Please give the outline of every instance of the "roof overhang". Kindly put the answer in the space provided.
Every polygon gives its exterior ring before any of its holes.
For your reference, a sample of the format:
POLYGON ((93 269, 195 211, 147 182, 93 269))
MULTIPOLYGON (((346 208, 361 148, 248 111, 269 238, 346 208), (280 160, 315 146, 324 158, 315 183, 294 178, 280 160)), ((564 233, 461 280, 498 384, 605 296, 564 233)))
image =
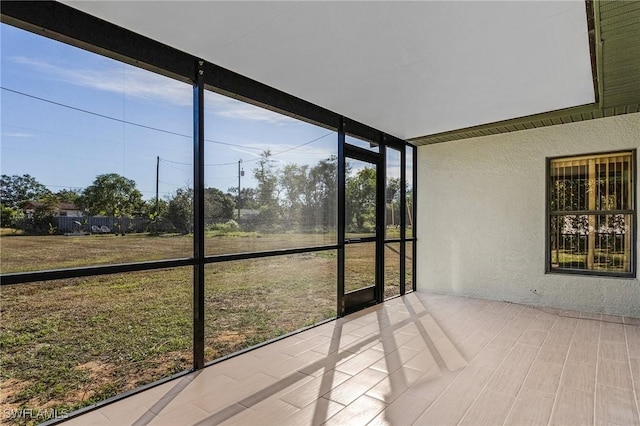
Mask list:
MULTIPOLYGON (((251 98, 253 80, 316 105, 419 145, 638 111, 640 100, 640 60, 635 52, 640 50, 640 2, 543 1, 493 2, 456 1, 394 2, 366 1, 235 2, 229 1, 64 1, 71 7, 161 43, 180 52, 247 77, 243 96, 251 98)), ((113 49, 135 51, 135 46, 113 49)))

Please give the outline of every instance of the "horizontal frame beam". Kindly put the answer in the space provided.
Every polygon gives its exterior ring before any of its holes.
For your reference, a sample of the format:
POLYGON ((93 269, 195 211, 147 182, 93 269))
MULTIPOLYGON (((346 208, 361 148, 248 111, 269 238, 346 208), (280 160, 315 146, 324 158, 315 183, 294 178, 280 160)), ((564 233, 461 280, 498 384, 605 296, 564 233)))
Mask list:
MULTIPOLYGON (((198 265, 198 259, 192 258, 177 259, 97 266, 92 266, 28 272, 9 273, 0 275, 0 286, 52 280, 104 275, 131 272, 198 265)), ((339 249, 338 245, 321 246, 287 249, 281 249, 257 252, 249 252, 209 256, 204 258, 205 264, 281 256, 339 249)))

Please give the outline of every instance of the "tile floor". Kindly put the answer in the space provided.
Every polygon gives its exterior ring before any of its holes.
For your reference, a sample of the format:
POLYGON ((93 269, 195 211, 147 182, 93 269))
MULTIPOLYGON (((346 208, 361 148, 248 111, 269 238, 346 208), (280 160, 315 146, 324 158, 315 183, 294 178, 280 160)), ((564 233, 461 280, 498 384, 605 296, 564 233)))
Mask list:
POLYGON ((89 425, 366 425, 501 425, 582 425, 593 424, 640 425, 640 319, 548 309, 537 309, 520 305, 469 298, 413 293, 333 322, 312 329, 220 363, 72 419, 66 424, 89 425))

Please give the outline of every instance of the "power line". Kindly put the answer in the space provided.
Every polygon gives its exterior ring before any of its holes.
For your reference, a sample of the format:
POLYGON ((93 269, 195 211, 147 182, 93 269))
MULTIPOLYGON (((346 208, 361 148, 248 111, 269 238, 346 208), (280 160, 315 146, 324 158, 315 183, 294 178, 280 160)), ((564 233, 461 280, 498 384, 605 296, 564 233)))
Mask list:
MULTIPOLYGON (((133 122, 126 120, 98 113, 52 100, 40 97, 2 86, 0 86, 1 89, 9 92, 65 108, 95 116, 121 123, 177 136, 185 138, 192 139, 194 136, 179 133, 168 130, 133 122)), ((243 145, 209 139, 205 139, 205 142, 259 151, 264 151, 264 149, 243 145)), ((301 147, 317 141, 335 133, 335 131, 331 131, 323 136, 282 151, 274 152, 273 155, 277 155, 292 151, 301 147)), ((209 166, 218 165, 231 165, 236 163, 234 162, 228 163, 212 164, 209 166)), ((257 161, 260 159, 248 160, 245 162, 257 161)), ((181 165, 186 163, 177 163, 181 165)))
POLYGON ((153 130, 182 137, 191 137, 183 134, 153 127, 117 118, 94 112, 84 109, 68 105, 47 99, 39 97, 1 86, 0 88, 7 91, 44 102, 84 113, 114 121, 139 127, 151 130, 153 130))

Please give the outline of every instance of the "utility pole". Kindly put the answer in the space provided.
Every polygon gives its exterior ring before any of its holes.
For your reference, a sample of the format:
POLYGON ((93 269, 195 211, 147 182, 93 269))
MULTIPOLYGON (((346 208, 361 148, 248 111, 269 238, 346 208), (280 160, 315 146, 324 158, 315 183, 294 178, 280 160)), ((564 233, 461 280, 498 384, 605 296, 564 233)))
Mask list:
POLYGON ((160 216, 160 198, 158 198, 158 188, 160 185, 160 155, 156 156, 156 216, 153 221, 154 223, 155 232, 158 232, 158 216, 160 216))
POLYGON ((238 162, 238 187, 237 202, 237 206, 238 222, 240 219, 240 211, 241 191, 241 176, 245 175, 243 170, 241 170, 241 165, 242 161, 241 158, 238 162))

